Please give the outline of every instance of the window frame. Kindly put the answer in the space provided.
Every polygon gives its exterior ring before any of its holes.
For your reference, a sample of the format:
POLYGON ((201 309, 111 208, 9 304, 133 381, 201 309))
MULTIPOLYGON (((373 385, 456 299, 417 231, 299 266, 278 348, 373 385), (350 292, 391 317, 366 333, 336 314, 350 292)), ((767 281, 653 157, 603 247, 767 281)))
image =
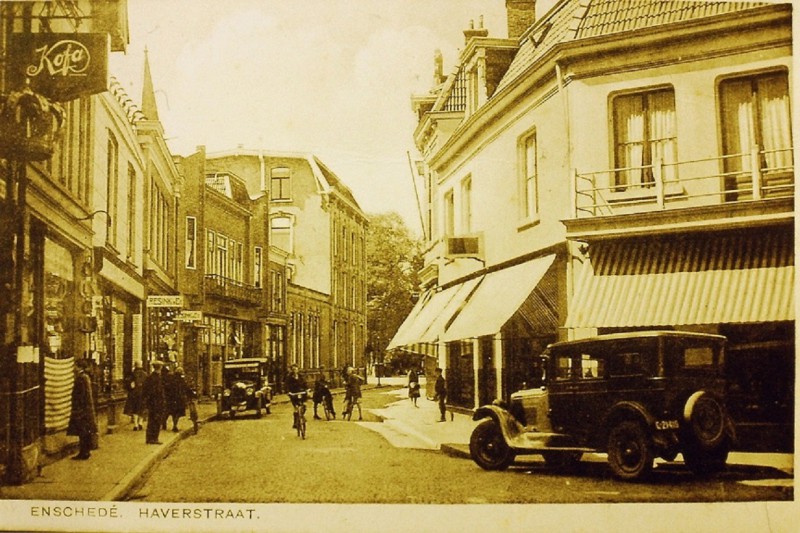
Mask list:
POLYGON ((196 270, 197 266, 197 220, 195 216, 186 216, 185 251, 185 268, 193 270, 196 270), (190 222, 191 224, 191 235, 190 232, 190 222))

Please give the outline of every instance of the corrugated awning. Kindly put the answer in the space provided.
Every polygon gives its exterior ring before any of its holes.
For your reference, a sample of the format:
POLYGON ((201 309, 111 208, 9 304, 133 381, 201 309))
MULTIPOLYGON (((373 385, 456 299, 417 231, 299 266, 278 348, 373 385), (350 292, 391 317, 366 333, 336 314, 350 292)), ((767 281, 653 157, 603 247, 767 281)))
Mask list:
POLYGON ((794 320, 794 257, 792 231, 771 231, 757 234, 689 236, 635 242, 593 242, 589 249, 591 264, 586 264, 577 285, 566 324, 568 328, 637 327, 785 321, 794 320))
POLYGON ((548 290, 537 295, 533 293, 555 260, 555 255, 549 255, 487 274, 463 309, 454 319, 440 339, 448 342, 498 333, 510 318, 527 303, 526 314, 528 319, 533 319, 533 314, 537 316, 534 322, 539 323, 543 320, 556 328, 557 322, 555 307, 548 290), (538 316, 542 312, 548 316, 538 316))
POLYGON ((387 347, 388 350, 410 345, 436 343, 443 331, 444 326, 461 306, 481 279, 477 278, 450 287, 438 292, 431 291, 418 301, 387 347))
POLYGON ((430 290, 422 293, 414 306, 396 332, 386 349, 391 350, 414 342, 414 339, 409 337, 408 332, 412 329, 418 315, 433 295, 434 291, 430 290))

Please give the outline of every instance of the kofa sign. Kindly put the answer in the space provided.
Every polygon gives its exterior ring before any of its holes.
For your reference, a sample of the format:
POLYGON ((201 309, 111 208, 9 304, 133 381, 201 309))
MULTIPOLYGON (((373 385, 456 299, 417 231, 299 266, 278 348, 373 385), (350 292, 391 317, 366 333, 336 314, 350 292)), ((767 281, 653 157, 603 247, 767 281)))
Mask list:
POLYGON ((9 35, 7 77, 9 90, 18 90, 24 88, 28 79, 31 89, 55 101, 67 101, 83 96, 104 92, 108 85, 107 65, 108 61, 108 35, 104 33, 84 33, 74 34, 52 33, 13 33, 9 35))

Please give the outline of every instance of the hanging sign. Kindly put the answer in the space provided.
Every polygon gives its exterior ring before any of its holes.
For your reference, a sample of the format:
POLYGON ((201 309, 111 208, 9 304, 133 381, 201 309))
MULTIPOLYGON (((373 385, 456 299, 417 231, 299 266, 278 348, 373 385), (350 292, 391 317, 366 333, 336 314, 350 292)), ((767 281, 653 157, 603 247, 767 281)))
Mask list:
POLYGON ((182 295, 154 295, 147 297, 146 304, 148 308, 166 308, 168 307, 173 308, 177 307, 179 308, 183 307, 183 299, 182 295))
POLYGON ((108 35, 104 33, 83 33, 75 34, 53 33, 10 33, 9 38, 7 76, 9 90, 20 90, 29 82, 32 90, 55 101, 67 101, 83 96, 104 92, 108 86, 108 35))

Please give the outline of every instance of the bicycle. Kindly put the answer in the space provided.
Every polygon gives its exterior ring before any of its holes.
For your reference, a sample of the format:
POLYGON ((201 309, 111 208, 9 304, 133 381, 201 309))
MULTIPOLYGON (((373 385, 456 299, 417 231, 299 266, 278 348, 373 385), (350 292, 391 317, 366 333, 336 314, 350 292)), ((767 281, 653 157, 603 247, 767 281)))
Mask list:
POLYGON ((306 409, 306 402, 308 398, 309 391, 302 391, 295 393, 290 392, 286 394, 291 398, 289 399, 296 398, 296 400, 292 400, 294 411, 293 415, 294 419, 294 426, 297 431, 297 435, 303 439, 306 437, 306 419, 305 415, 306 409))

